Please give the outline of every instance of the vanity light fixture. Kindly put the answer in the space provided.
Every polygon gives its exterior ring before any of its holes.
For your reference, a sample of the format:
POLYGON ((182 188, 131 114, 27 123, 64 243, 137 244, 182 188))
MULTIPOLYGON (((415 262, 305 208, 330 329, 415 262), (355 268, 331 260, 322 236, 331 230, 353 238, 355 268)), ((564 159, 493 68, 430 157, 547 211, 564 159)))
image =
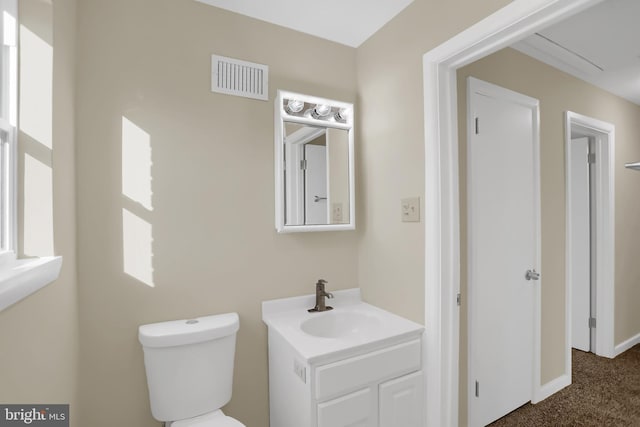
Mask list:
POLYGON ((629 169, 636 170, 640 171, 640 162, 637 162, 633 163, 629 163, 625 164, 625 167, 629 169))
POLYGON ((346 124, 350 121, 352 114, 352 107, 346 107, 337 103, 338 105, 322 102, 324 100, 318 100, 314 102, 310 100, 306 101, 300 98, 294 97, 289 98, 284 98, 281 100, 283 109, 286 114, 293 117, 297 117, 325 122, 334 122, 342 124, 346 124))
POLYGON ((330 113, 331 111, 331 106, 324 104, 317 104, 313 109, 311 113, 311 116, 315 119, 323 119, 327 117, 330 113))
POLYGON ((297 113, 299 113, 304 107, 304 102, 300 100, 293 99, 289 99, 286 105, 285 109, 288 114, 297 113))

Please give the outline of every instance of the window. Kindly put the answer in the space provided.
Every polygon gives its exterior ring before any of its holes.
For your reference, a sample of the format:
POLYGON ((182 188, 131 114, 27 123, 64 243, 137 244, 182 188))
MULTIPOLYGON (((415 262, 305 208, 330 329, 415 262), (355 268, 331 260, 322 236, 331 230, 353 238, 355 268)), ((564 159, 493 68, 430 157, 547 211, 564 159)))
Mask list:
MULTIPOLYGON (((17 260, 17 196, 18 164, 17 159, 18 73, 18 25, 17 0, 0 0, 0 289, 0 311, 18 302, 56 280, 59 276, 62 265, 62 256, 27 257, 17 260)), ((40 108, 37 104, 33 108, 40 108)))
POLYGON ((16 207, 17 155, 17 64, 18 60, 17 51, 17 0, 0 0, 0 34, 1 38, 0 67, 0 257, 9 255, 14 258, 16 249, 17 231, 16 207))

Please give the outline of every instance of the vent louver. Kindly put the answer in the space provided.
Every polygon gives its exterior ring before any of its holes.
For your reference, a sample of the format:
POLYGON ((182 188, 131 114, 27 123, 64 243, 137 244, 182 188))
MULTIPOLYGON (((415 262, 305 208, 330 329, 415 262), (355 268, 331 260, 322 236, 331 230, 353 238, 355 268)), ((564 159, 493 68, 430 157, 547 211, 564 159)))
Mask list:
POLYGON ((212 55, 212 83, 211 90, 214 92, 268 101, 268 66, 216 55, 212 55))

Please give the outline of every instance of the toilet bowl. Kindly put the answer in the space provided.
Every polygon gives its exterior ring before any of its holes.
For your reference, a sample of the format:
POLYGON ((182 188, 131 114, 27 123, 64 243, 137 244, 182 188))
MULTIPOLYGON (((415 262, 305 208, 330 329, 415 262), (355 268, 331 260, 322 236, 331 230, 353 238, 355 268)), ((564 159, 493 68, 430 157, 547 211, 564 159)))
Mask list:
POLYGON ((224 414, 220 408, 231 400, 236 337, 239 326, 239 319, 236 312, 197 318, 156 323, 140 326, 138 336, 144 352, 144 361, 152 414, 155 419, 166 423, 167 427, 245 427, 242 423, 224 414))

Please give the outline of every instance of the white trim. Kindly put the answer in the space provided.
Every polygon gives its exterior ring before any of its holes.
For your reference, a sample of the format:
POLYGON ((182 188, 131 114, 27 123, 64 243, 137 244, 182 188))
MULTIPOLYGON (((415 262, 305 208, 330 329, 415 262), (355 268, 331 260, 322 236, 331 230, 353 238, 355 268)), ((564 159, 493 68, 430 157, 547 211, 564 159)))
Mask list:
POLYGON ((615 350, 614 352, 616 357, 634 346, 638 344, 640 344, 640 333, 636 335, 615 346, 615 350))
POLYGON ((566 374, 566 373, 542 385, 538 388, 538 392, 533 401, 532 399, 532 403, 535 404, 540 402, 568 386, 571 385, 571 374, 566 374))
POLYGON ((2 176, 0 180, 2 184, 0 208, 0 215, 2 231, 2 238, 0 242, 0 253, 11 254, 15 257, 18 247, 18 223, 17 216, 18 198, 17 194, 18 168, 17 154, 18 150, 17 131, 16 127, 17 121, 18 100, 17 96, 18 84, 18 4, 17 0, 0 0, 0 10, 6 14, 1 17, 0 28, 2 32, 0 36, 0 54, 3 58, 2 70, 0 70, 3 97, 0 101, 1 106, 0 129, 6 133, 6 139, 0 140, 0 148, 3 152, 0 158, 4 161, 0 169, 2 176))
MULTIPOLYGON (((532 304, 533 310, 531 335, 533 352, 531 373, 532 377, 531 401, 539 401, 540 391, 540 380, 541 362, 540 358, 541 344, 541 290, 544 277, 541 262, 541 221, 540 166, 540 113, 539 100, 493 84, 468 76, 467 93, 467 197, 467 230, 468 238, 467 249, 468 279, 467 284, 468 306, 468 337, 475 333, 473 313, 476 307, 477 296, 473 284, 474 272, 472 268, 474 256, 474 246, 472 241, 473 229, 477 226, 474 220, 472 190, 474 186, 471 168, 473 147, 470 143, 475 130, 471 124, 474 113, 472 109, 472 94, 476 93, 493 98, 498 98, 524 107, 531 110, 532 116, 533 179, 534 215, 534 229, 536 249, 534 262, 530 267, 541 273, 541 280, 531 283, 534 287, 532 304)), ((474 391, 472 386, 475 378, 473 362, 475 350, 469 339, 468 352, 468 413, 471 418, 474 391)), ((474 425, 470 418, 469 424, 474 425)))
POLYGON ((428 52, 423 57, 425 129, 425 332, 426 340, 425 365, 427 378, 425 422, 428 427, 458 426, 459 309, 456 304, 456 296, 459 290, 459 233, 457 125, 456 69, 490 54, 517 41, 538 30, 595 4, 601 0, 515 0, 490 16, 428 52))
MULTIPOLYGON (((596 199, 596 273, 596 314, 597 322, 595 351, 597 355, 611 358, 615 356, 614 345, 614 291, 615 277, 614 262, 615 240, 615 178, 614 170, 615 148, 615 125, 572 112, 568 111, 565 114, 565 143, 566 153, 565 157, 566 181, 566 234, 567 238, 566 253, 566 266, 571 265, 571 222, 573 216, 571 202, 571 129, 576 126, 588 131, 596 140, 596 161, 595 165, 596 181, 595 195, 596 199)), ((566 372, 571 373, 571 307, 572 295, 570 269, 566 268, 567 282, 565 308, 567 314, 566 341, 567 354, 565 360, 566 372)))
POLYGON ((59 276, 62 264, 62 257, 58 256, 52 256, 50 257, 31 258, 16 260, 3 264, 0 269, 0 311, 1 311, 20 301, 56 280, 59 276))

